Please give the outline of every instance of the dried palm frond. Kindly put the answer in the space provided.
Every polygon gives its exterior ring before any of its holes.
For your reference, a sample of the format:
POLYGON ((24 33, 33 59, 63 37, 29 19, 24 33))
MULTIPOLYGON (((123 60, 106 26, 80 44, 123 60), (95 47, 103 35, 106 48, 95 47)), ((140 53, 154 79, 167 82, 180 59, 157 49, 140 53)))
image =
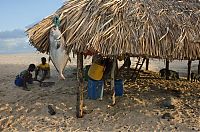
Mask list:
MULTIPOLYGON (((60 27, 66 42, 66 49, 81 52, 90 49, 95 50, 105 56, 114 55, 120 55, 128 53, 134 56, 142 56, 177 59, 195 59, 200 58, 200 43, 197 41, 200 40, 200 2, 193 0, 127 0, 73 0, 66 3, 55 13, 60 16, 61 23, 60 27)), ((53 24, 52 22, 53 14, 40 22, 28 30, 27 31, 30 41, 40 52, 48 52, 48 45, 49 41, 48 39, 49 31, 53 24)))

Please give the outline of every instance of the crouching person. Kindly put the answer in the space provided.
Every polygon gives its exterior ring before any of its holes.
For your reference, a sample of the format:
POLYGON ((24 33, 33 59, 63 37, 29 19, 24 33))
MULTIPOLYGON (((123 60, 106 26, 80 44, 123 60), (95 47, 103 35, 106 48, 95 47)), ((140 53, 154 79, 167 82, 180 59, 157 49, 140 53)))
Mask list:
POLYGON ((23 87, 23 90, 28 90, 27 85, 27 83, 32 84, 33 82, 33 80, 31 72, 33 72, 35 69, 35 65, 34 64, 30 64, 28 68, 29 69, 24 70, 18 75, 16 76, 15 83, 16 86, 23 87))
POLYGON ((38 74, 41 78, 39 81, 44 81, 44 80, 49 78, 50 76, 50 67, 48 63, 46 63, 46 58, 44 57, 42 57, 41 60, 42 63, 38 65, 35 71, 35 76, 34 80, 38 80, 37 79, 38 74))
MULTIPOLYGON (((175 71, 171 70, 169 70, 169 76, 170 78, 175 80, 178 79, 179 79, 179 73, 175 71)), ((161 77, 166 77, 167 75, 167 69, 163 68, 165 69, 161 69, 159 72, 161 77)))

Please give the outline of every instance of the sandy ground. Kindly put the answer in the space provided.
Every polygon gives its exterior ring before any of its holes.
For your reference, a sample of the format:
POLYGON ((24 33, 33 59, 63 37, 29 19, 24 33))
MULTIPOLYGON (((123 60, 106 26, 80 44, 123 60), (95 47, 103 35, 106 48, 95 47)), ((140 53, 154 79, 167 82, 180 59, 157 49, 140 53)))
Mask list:
MULTIPOLYGON (((104 97, 102 101, 98 100, 91 100, 87 99, 87 82, 85 82, 84 111, 84 117, 77 119, 76 116, 76 90, 77 86, 76 73, 76 58, 72 58, 72 62, 67 65, 64 72, 66 80, 60 80, 58 74, 51 63, 51 78, 50 80, 55 82, 55 85, 50 87, 40 87, 37 82, 27 86, 32 90, 28 91, 25 91, 14 85, 15 76, 24 69, 31 63, 39 64, 41 57, 46 55, 34 53, 28 54, 18 54, 0 55, 0 131, 200 131, 200 82, 191 83, 186 81, 183 79, 177 81, 161 79, 156 71, 158 71, 164 67, 164 61, 150 60, 150 71, 144 72, 136 82, 129 82, 124 79, 124 95, 121 97, 115 97, 117 102, 115 106, 111 106, 111 93, 109 88, 104 90, 104 97), (48 113, 47 105, 51 104, 57 113, 53 116, 48 113)), ((182 77, 186 77, 187 69, 187 62, 176 61, 170 64, 170 68, 179 72, 182 77)), ((194 62, 191 70, 196 72, 197 68, 197 62, 194 62)), ((84 64, 90 64, 91 59, 84 60, 84 64)))

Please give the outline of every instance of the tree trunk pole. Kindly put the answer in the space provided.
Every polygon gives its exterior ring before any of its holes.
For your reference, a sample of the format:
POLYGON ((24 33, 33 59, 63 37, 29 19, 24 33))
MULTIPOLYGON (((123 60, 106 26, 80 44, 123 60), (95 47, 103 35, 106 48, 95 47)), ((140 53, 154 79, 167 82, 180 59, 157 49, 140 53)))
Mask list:
POLYGON ((192 61, 190 60, 188 60, 188 71, 187 80, 189 81, 190 80, 191 68, 192 61))
POLYGON ((169 74, 170 76, 169 69, 169 59, 166 59, 166 80, 169 80, 169 74))
POLYGON ((78 53, 77 56, 77 74, 78 84, 79 84, 77 88, 77 99, 76 110, 76 114, 77 118, 79 118, 83 117, 83 92, 84 88, 83 73, 83 55, 82 53, 78 53))
POLYGON ((115 103, 115 88, 114 83, 115 85, 114 81, 115 83, 115 76, 116 62, 116 57, 114 57, 113 64, 111 72, 111 89, 113 90, 112 101, 112 105, 115 105, 116 101, 115 103))
POLYGON ((149 64, 149 58, 146 58, 146 70, 148 70, 149 64))
POLYGON ((200 61, 199 59, 198 70, 198 74, 200 74, 200 61))

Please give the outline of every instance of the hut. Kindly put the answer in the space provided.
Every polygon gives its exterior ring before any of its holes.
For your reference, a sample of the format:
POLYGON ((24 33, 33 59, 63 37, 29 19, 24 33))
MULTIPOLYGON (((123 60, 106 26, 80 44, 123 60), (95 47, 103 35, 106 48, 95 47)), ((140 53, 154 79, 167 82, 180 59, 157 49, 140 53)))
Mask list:
MULTIPOLYGON (((77 66, 79 86, 77 89, 77 117, 82 117, 83 113, 82 109, 83 105, 83 53, 90 51, 95 51, 101 54, 103 56, 115 58, 119 56, 126 54, 133 56, 146 57, 150 58, 175 59, 184 60, 182 59, 193 60, 200 59, 200 2, 196 0, 127 0, 75 0, 67 2, 57 11, 32 27, 26 31, 28 35, 31 44, 39 51, 43 53, 48 53, 49 45, 49 40, 48 38, 50 30, 53 26, 53 19, 55 16, 59 16, 60 22, 60 29, 64 38, 66 43, 65 46, 67 50, 77 53, 77 66)), ((115 102, 114 97, 115 93, 113 91, 113 105, 115 102)), ((115 69, 115 65, 113 65, 113 69, 115 69)), ((114 87, 112 83, 111 87, 114 87)))

